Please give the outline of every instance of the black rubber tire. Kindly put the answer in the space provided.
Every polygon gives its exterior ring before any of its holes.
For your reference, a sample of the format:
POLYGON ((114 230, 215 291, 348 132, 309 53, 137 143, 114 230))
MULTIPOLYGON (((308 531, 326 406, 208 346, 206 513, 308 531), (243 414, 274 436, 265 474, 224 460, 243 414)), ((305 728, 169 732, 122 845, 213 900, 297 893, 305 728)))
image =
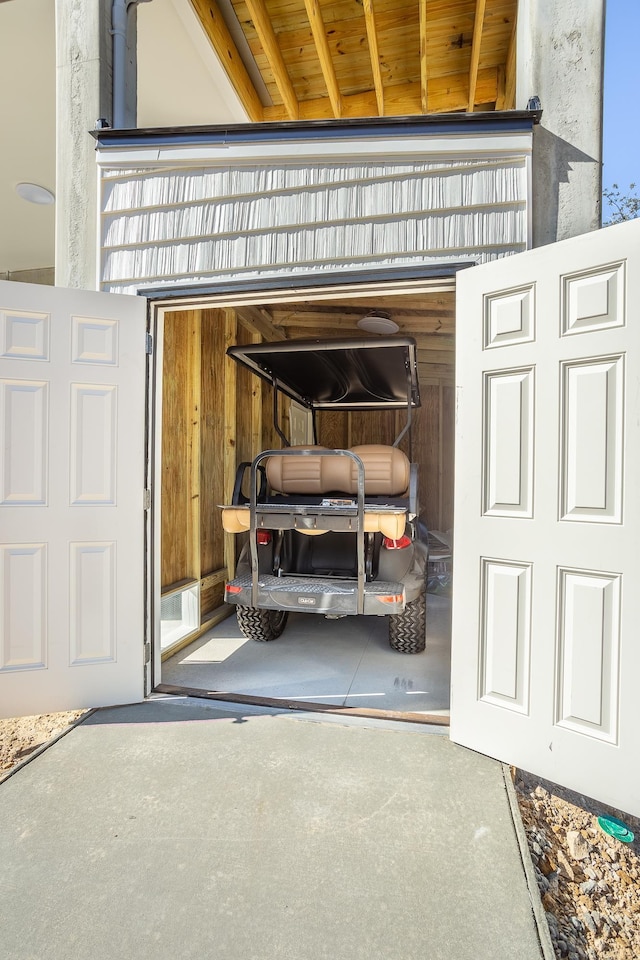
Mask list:
POLYGON ((241 632, 248 639, 260 642, 272 641, 280 636, 285 628, 288 617, 288 612, 237 605, 236 610, 237 621, 241 632))
POLYGON ((426 647, 426 592, 407 604, 403 613, 389 616, 389 644, 395 651, 407 654, 413 654, 423 652, 426 647))

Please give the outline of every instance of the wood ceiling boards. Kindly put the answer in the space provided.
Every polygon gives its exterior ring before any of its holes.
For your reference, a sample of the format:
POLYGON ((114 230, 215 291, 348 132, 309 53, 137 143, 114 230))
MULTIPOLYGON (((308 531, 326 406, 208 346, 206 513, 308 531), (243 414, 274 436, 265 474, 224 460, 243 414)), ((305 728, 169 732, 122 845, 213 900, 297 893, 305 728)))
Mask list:
POLYGON ((235 89, 252 121, 271 121, 413 115, 430 113, 513 108, 515 91, 515 29, 517 0, 190 0, 235 89))

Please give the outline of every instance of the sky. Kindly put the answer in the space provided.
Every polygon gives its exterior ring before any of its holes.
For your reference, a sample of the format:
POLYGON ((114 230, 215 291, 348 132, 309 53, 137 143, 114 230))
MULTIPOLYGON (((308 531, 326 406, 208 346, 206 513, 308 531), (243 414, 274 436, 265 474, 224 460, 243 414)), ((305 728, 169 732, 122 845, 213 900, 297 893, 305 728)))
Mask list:
POLYGON ((606 189, 616 182, 623 192, 628 192, 629 183, 637 183, 640 191, 640 61, 638 51, 638 38, 640 34, 640 0, 607 0, 605 43, 604 103, 603 160, 603 185, 606 189))

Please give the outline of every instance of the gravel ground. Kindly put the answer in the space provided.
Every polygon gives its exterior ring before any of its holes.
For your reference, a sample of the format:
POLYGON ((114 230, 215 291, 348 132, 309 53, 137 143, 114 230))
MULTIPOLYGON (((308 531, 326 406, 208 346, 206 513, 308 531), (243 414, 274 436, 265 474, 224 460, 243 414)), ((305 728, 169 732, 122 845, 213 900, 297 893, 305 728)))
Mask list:
MULTIPOLYGON (((531 857, 557 958, 572 960, 636 960, 640 957, 640 820, 518 770, 514 777, 519 806, 529 845, 531 857), (630 845, 614 839, 600 829, 596 817, 605 814, 623 820, 637 837, 630 845)), ((86 711, 74 711, 0 721, 0 776, 48 741, 60 734, 86 711)))
POLYGON ((536 876, 556 955, 571 960, 639 960, 640 950, 640 819, 518 770, 515 776, 516 791, 536 876), (597 819, 602 815, 615 817, 623 821, 636 836, 632 843, 621 842, 602 832, 597 819))

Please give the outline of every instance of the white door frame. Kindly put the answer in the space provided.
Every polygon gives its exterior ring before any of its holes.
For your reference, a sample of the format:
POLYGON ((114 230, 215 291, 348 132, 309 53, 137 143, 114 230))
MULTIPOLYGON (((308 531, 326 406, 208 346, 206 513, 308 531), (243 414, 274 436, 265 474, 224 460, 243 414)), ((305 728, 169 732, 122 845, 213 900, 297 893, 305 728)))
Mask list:
POLYGON ((366 282, 362 277, 345 282, 334 277, 321 278, 317 284, 306 286, 297 278, 282 277, 282 286, 261 291, 256 283, 232 285, 221 293, 214 288, 194 291, 188 289, 139 291, 149 299, 149 330, 153 344, 148 380, 149 394, 148 454, 151 518, 148 522, 149 573, 148 578, 150 597, 148 620, 151 640, 150 665, 147 673, 148 693, 161 683, 160 607, 161 585, 160 579, 161 517, 160 497, 162 418, 162 371, 164 319, 166 313, 178 311, 297 301, 312 299, 345 299, 358 295, 400 296, 455 291, 457 270, 469 267, 469 263, 442 265, 442 276, 433 276, 434 268, 429 264, 426 277, 397 278, 397 268, 386 271, 371 271, 366 282))

